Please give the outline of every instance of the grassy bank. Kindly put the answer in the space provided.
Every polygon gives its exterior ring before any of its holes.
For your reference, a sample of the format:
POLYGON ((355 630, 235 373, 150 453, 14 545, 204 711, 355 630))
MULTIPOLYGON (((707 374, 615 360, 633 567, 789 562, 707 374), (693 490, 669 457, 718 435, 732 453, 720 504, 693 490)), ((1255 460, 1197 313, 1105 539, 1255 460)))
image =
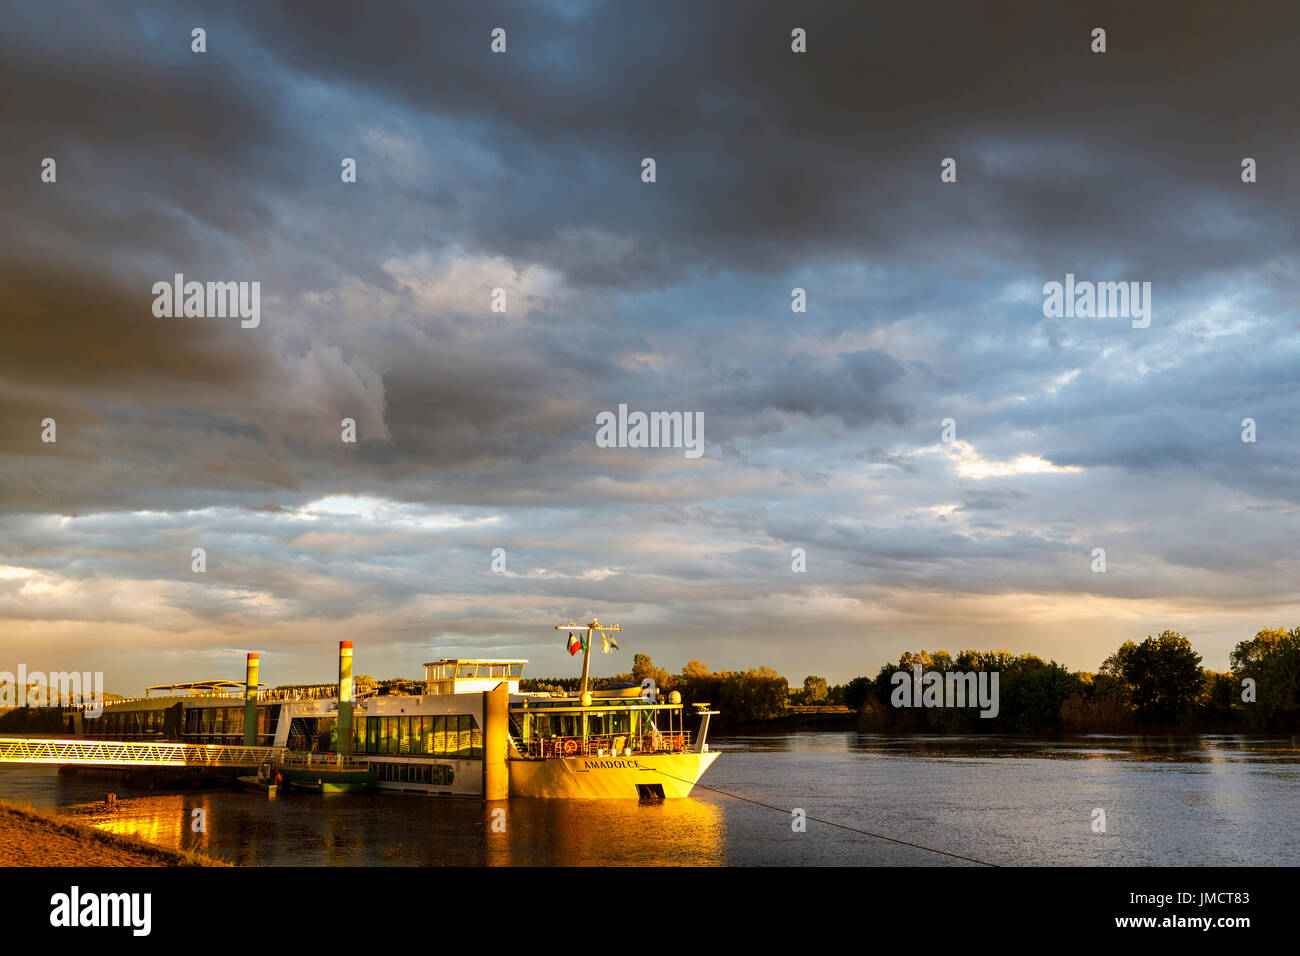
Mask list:
POLYGON ((175 851, 154 846, 137 838, 117 835, 24 805, 0 801, 0 866, 101 866, 105 867, 166 866, 227 866, 223 862, 192 851, 175 851))

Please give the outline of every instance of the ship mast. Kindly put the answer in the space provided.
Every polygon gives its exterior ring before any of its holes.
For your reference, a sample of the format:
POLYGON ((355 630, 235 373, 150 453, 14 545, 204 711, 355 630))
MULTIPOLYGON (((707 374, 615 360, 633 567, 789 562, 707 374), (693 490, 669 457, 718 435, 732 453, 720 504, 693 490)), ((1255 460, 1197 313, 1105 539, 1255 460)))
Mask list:
POLYGON ((584 652, 582 676, 579 692, 580 698, 587 692, 590 656, 593 636, 594 632, 613 631, 620 631, 624 628, 617 626, 600 625, 597 618, 593 618, 592 622, 587 625, 577 625, 572 621, 567 625, 556 625, 555 630, 565 630, 570 631, 579 630, 585 627, 588 637, 584 643, 584 652))

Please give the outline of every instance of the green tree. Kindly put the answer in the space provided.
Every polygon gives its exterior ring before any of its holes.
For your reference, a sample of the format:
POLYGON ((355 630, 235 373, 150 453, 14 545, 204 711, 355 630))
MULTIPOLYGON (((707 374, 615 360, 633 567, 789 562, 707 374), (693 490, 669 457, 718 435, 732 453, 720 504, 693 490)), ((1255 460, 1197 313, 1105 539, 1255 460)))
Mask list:
POLYGON ((647 678, 653 679, 657 688, 665 692, 671 691, 681 682, 669 672, 661 668, 655 667, 649 655, 641 654, 635 654, 633 659, 632 676, 632 682, 640 684, 647 678))
MULTIPOLYGON (((1062 708, 1066 701, 1083 693, 1083 683, 1081 679, 1054 661, 1046 662, 1033 655, 1023 655, 1017 660, 1016 665, 1000 676, 1000 716, 989 723, 998 723, 1021 732, 1042 732, 1059 730, 1062 724, 1062 708)), ((981 717, 977 723, 986 721, 981 717)))
POLYGON ((1215 726, 1240 720, 1235 707, 1239 685, 1233 674, 1205 670, 1201 694, 1197 702, 1197 720, 1215 726))
POLYGON ((1076 671, 1074 676, 1079 680, 1078 692, 1062 703, 1061 712, 1063 729, 1076 732, 1128 732, 1132 731, 1133 713, 1130 688, 1119 675, 1076 671))
POLYGON ((843 703, 854 711, 859 712, 873 699, 874 695, 875 684, 872 678, 862 676, 850 680, 844 688, 843 697, 843 703))
POLYGON ((1248 678, 1254 681, 1255 701, 1237 704, 1244 719, 1253 727, 1266 730, 1293 731, 1300 729, 1300 627, 1288 631, 1278 628, 1266 628, 1257 633, 1253 639, 1239 643, 1229 658, 1235 681, 1233 693, 1237 700, 1241 699, 1243 681, 1248 678))
POLYGON ((683 667, 682 672, 683 677, 687 679, 691 679, 703 677, 709 675, 709 668, 697 659, 693 659, 683 667))
POLYGON ((1132 704, 1139 720, 1146 723, 1172 723, 1186 718, 1202 693, 1204 683, 1199 654, 1195 652, 1187 638, 1176 632, 1167 630, 1138 644, 1128 640, 1102 664, 1102 674, 1118 676, 1129 686, 1132 704))
POLYGON ((711 673, 702 664, 697 666, 685 668, 677 686, 687 703, 707 702, 721 712, 720 722, 764 720, 780 716, 785 713, 789 692, 787 680, 770 668, 758 667, 742 673, 726 671, 711 673))
POLYGON ((828 685, 825 678, 816 676, 807 676, 803 683, 804 702, 808 704, 819 704, 827 699, 829 692, 828 685))
POLYGON ((639 682, 643 681, 646 677, 653 676, 655 669, 651 657, 645 654, 638 653, 633 656, 632 674, 634 681, 639 682))

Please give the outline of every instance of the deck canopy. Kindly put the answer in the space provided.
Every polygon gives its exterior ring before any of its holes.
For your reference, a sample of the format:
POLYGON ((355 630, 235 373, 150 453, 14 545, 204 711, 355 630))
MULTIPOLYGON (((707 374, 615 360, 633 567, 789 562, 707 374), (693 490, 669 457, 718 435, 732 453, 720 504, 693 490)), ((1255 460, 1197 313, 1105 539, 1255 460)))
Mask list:
MULTIPOLYGON (((178 696, 179 691, 190 696, 223 697, 227 696, 242 697, 245 690, 245 684, 241 681, 219 680, 207 680, 191 682, 151 686, 145 688, 146 698, 155 692, 164 692, 169 696, 178 696)), ((259 691, 267 687, 259 684, 259 691)))

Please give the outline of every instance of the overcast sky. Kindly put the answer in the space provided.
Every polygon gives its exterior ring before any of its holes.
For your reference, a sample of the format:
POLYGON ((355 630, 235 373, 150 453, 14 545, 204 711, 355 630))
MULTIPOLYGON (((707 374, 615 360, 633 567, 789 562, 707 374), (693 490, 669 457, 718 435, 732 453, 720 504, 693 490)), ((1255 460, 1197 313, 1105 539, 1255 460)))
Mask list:
POLYGON ((1297 4, 1125 3, 1072 11, 1027 3, 565 3, 220 4, 47 3, 9 6, 0 46, 0 669, 104 670, 109 691, 132 692, 151 682, 242 676, 244 651, 260 650, 264 681, 329 680, 338 639, 355 640, 358 672, 414 676, 435 656, 527 657, 532 675, 577 673, 553 624, 595 616, 625 626, 620 652, 593 660, 594 673, 625 671, 638 651, 673 671, 695 657, 717 669, 769 665, 797 682, 812 672, 842 683, 912 649, 1010 648, 1092 671, 1122 641, 1176 628, 1219 670, 1233 645, 1263 627, 1299 625, 1300 437, 1300 144, 1297 4), (596 415, 618 407, 703 413, 705 453, 596 446, 596 415), (1045 318, 1042 286, 1066 277, 1152 283, 1150 328, 1119 318, 1045 318), (151 286, 178 273, 197 281, 260 281, 261 320, 155 317, 151 286), (1107 28, 1107 53, 1090 52, 1092 28, 1107 28), (507 313, 490 312, 491 289, 507 290, 507 313), (507 30, 507 53, 491 53, 492 28, 507 30), (1257 160, 1258 183, 1242 183, 1242 158, 1257 160), (792 28, 807 30, 807 53, 790 51, 792 28), (357 160, 357 183, 341 182, 342 158, 357 160), (356 419, 358 443, 341 441, 342 418, 356 419), (957 160, 957 182, 940 182, 943 158, 957 160), (191 52, 192 28, 205 28, 207 53, 191 52), (792 288, 806 289, 807 312, 791 312, 792 288), (44 157, 57 160, 57 182, 40 181, 44 157), (206 573, 190 570, 194 547, 207 550, 206 573), (57 420, 57 442, 41 441, 44 418, 57 420), (956 442, 941 442, 942 419, 956 420, 956 442), (1257 442, 1242 442, 1242 419, 1256 420, 1257 442), (806 550, 806 573, 792 572, 792 549, 806 550), (505 549, 506 573, 492 572, 492 549, 505 549))

